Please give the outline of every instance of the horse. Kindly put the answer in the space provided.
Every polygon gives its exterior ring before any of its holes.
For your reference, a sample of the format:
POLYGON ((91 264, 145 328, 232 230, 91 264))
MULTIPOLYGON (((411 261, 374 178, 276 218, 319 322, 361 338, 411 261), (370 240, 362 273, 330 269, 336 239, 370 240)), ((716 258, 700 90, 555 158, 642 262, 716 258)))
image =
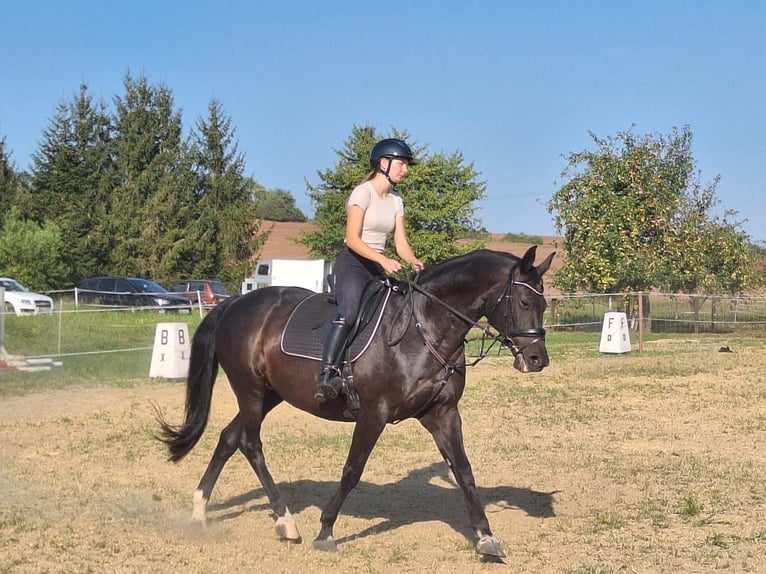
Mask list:
POLYGON ((175 426, 166 422, 158 408, 159 438, 168 448, 170 461, 178 462, 195 446, 205 430, 219 366, 223 369, 238 403, 238 414, 222 431, 213 456, 194 493, 193 520, 206 524, 206 507, 215 484, 227 460, 239 449, 247 458, 265 492, 276 519, 275 529, 279 539, 301 543, 299 528, 265 462, 260 429, 267 414, 283 401, 324 420, 354 422, 352 439, 337 490, 321 512, 319 532, 312 546, 321 551, 337 550, 332 531, 344 500, 357 484, 375 444, 387 425, 414 417, 430 433, 463 494, 476 540, 475 549, 482 559, 503 559, 505 555, 489 524, 464 447, 459 402, 464 391, 466 368, 486 356, 486 351, 468 365, 464 347, 470 329, 482 328, 482 350, 486 341, 510 349, 514 356, 513 367, 522 373, 539 372, 549 364, 542 319, 546 308, 542 276, 549 268, 555 252, 535 267, 536 246, 530 247, 522 258, 508 253, 481 249, 436 263, 395 288, 380 318, 381 328, 353 365, 353 383, 359 403, 353 410, 340 398, 320 403, 313 397, 321 365, 315 360, 287 355, 280 347, 280 336, 295 307, 314 292, 295 287, 267 287, 221 302, 207 314, 193 335, 183 424, 175 426))

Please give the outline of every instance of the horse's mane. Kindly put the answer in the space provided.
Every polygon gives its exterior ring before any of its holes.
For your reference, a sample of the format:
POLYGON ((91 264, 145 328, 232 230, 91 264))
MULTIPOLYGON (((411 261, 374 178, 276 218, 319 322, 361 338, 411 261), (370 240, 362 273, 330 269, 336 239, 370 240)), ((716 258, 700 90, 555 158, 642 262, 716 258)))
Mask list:
POLYGON ((460 282, 465 279, 475 281, 489 272, 498 264, 505 268, 509 268, 520 261, 521 258, 509 253, 485 249, 480 249, 449 258, 427 267, 420 275, 418 279, 419 284, 435 286, 447 281, 451 284, 460 282))

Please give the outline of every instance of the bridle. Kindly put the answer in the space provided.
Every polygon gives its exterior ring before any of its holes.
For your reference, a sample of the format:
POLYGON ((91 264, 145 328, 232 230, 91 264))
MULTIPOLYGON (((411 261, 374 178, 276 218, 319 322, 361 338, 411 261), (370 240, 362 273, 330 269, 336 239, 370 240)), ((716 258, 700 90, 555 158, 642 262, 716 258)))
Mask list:
MULTIPOLYGON (((545 340, 545 329, 542 327, 527 329, 511 329, 511 326, 516 323, 514 313, 512 301, 512 290, 513 286, 521 286, 531 291, 536 295, 540 297, 544 297, 543 291, 535 288, 526 282, 518 281, 509 278, 501 295, 490 312, 486 317, 491 317, 497 310, 500 305, 505 302, 503 309, 504 327, 505 337, 501 336, 503 345, 511 350, 514 356, 520 353, 527 347, 537 342, 545 340), (533 339, 524 345, 520 346, 514 341, 514 337, 519 338, 530 338, 533 339)), ((512 269, 511 276, 514 274, 512 269)))
MULTIPOLYGON (((509 348, 515 357, 527 347, 537 342, 545 339, 545 329, 541 327, 522 330, 509 330, 515 319, 512 302, 512 290, 515 285, 529 289, 537 296, 544 297, 544 293, 525 282, 513 280, 514 265, 502 293, 493 306, 490 312, 485 315, 489 318, 494 315, 500 305, 504 304, 503 311, 505 334, 494 332, 490 324, 483 326, 460 311, 421 287, 417 282, 419 272, 413 279, 407 279, 406 283, 409 288, 405 296, 409 297, 410 317, 405 323, 405 327, 398 338, 388 341, 389 346, 396 346, 405 335, 410 320, 414 317, 416 330, 430 353, 444 368, 443 378, 434 386, 431 397, 418 410, 413 418, 418 418, 433 406, 438 396, 446 385, 449 378, 460 369, 476 365, 487 356, 495 345, 499 343, 502 348, 509 348), (435 346, 427 336, 420 320, 415 315, 412 293, 418 292, 446 309, 451 313, 473 327, 480 329, 482 333, 479 353, 471 363, 454 364, 449 362, 441 356, 435 346), (518 345, 513 338, 531 338, 532 340, 524 345, 518 345)), ((401 291, 400 287, 388 284, 393 291, 401 291)), ((395 424, 401 421, 394 421, 395 424)))
MULTIPOLYGON (((504 334, 495 332, 489 323, 483 326, 463 313, 426 290, 417 283, 418 273, 413 281, 409 278, 406 282, 409 288, 408 293, 418 292, 440 305, 472 327, 478 328, 482 334, 480 349, 478 356, 472 363, 459 366, 472 366, 486 357, 491 349, 498 343, 504 348, 510 349, 514 357, 531 345, 545 339, 545 329, 541 327, 528 329, 511 329, 516 319, 513 308, 513 301, 512 290, 514 286, 519 286, 529 289, 537 296, 544 297, 544 293, 525 282, 513 280, 514 265, 503 291, 487 315, 488 318, 494 315, 500 306, 503 304, 504 334), (522 346, 516 343, 515 338, 528 338, 533 339, 522 346), (486 341, 490 341, 489 346, 485 349, 486 341)), ((434 357, 446 368, 450 367, 447 361, 442 358, 424 332, 422 322, 415 317, 415 326, 425 345, 434 357)), ((410 296, 410 314, 414 317, 413 301, 410 296)), ((396 341, 389 341, 389 345, 395 345, 404 336, 404 332, 396 341)), ((456 365, 451 367, 452 373, 458 366, 456 365)))

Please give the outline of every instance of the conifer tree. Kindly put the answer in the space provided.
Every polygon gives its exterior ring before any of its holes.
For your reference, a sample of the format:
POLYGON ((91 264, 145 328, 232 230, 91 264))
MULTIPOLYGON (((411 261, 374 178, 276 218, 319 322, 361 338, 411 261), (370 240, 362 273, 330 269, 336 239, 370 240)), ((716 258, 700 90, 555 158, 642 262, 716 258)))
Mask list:
POLYGON ((61 102, 44 135, 39 148, 33 156, 31 191, 18 203, 22 215, 39 223, 54 222, 61 233, 61 259, 67 270, 64 278, 71 284, 88 275, 97 273, 109 265, 110 235, 105 226, 110 192, 113 176, 111 152, 111 124, 104 103, 95 103, 89 94, 87 85, 83 84, 72 102, 61 102))
POLYGON ((174 110, 172 93, 166 86, 151 86, 145 77, 134 78, 127 73, 124 83, 125 95, 116 98, 114 153, 117 182, 110 198, 109 223, 114 243, 110 267, 117 273, 144 276, 164 283, 176 275, 180 264, 178 245, 183 241, 186 228, 194 216, 193 201, 194 184, 182 137, 182 120, 180 112, 174 110))
POLYGON ((15 167, 12 161, 11 154, 6 145, 6 141, 5 137, 0 137, 0 229, 3 225, 3 221, 16 201, 18 180, 15 167))
POLYGON ((190 228, 191 245, 187 245, 187 252, 194 261, 194 273, 200 277, 220 278, 231 289, 237 289, 243 278, 252 272, 252 258, 263 239, 257 235, 253 181, 244 176, 244 158, 238 151, 231 119, 225 115, 221 103, 213 99, 208 106, 208 116, 198 120, 193 137, 194 167, 198 180, 195 194, 196 204, 196 217, 190 228))

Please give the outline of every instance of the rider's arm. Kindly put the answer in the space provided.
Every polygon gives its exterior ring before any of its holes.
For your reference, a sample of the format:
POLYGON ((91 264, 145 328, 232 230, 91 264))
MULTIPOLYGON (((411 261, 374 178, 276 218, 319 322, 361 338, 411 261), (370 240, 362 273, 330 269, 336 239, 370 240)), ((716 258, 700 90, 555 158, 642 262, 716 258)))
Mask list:
POLYGON ((400 258, 412 266, 415 271, 421 271, 423 268, 423 264, 414 254, 408 241, 405 229, 404 220, 403 216, 397 216, 396 219, 394 231, 394 243, 396 251, 400 258))

